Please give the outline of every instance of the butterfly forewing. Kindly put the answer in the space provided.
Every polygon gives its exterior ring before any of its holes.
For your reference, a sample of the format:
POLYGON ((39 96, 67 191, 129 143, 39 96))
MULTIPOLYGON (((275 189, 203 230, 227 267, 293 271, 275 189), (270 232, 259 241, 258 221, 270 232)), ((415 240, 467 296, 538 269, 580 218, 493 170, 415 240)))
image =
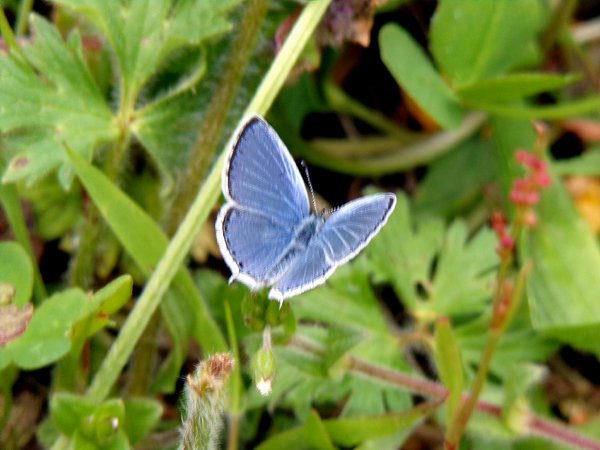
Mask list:
POLYGON ((252 117, 242 127, 225 168, 223 187, 225 195, 238 207, 268 215, 273 221, 283 225, 294 226, 310 213, 307 193, 302 178, 291 156, 273 129, 260 117, 252 117))

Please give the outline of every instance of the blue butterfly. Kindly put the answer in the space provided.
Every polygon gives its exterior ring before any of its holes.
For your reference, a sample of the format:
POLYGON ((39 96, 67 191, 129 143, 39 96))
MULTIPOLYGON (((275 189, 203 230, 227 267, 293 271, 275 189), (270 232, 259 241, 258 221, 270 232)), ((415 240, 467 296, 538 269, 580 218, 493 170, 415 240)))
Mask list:
POLYGON ((221 208, 215 224, 217 241, 225 261, 232 273, 230 281, 238 280, 254 290, 270 286, 269 297, 280 302, 324 283, 337 267, 357 255, 380 230, 395 207, 396 197, 392 193, 367 196, 350 202, 337 209, 328 217, 311 211, 305 186, 299 171, 287 149, 274 130, 261 117, 253 115, 241 124, 225 161, 222 179, 222 189, 226 202, 221 208))

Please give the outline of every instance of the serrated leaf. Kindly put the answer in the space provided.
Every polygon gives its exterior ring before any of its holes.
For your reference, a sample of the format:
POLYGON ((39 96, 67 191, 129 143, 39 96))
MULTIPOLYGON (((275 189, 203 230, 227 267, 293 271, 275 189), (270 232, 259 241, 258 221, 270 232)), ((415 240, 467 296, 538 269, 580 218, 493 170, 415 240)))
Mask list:
POLYGON ((437 72, 423 51, 406 31, 394 24, 388 24, 382 28, 379 37, 382 60, 388 69, 399 84, 422 109, 444 128, 456 128, 462 120, 462 110, 452 91, 437 72))
MULTIPOLYGON (((515 364, 537 362, 542 363, 558 348, 558 343, 535 332, 532 327, 526 304, 523 302, 513 318, 508 328, 504 333, 494 353, 490 370, 497 377, 504 378, 507 371, 515 364)), ((475 368, 479 363, 485 342, 482 338, 489 330, 490 319, 489 315, 485 314, 477 318, 454 326, 454 333, 460 349, 465 368, 475 368)))
POLYGON ((228 30, 230 26, 223 16, 230 9, 237 4, 240 0, 226 0, 215 3, 208 0, 200 0, 175 3, 171 0, 152 3, 142 0, 126 2, 119 0, 53 0, 58 4, 76 11, 88 19, 104 36, 114 52, 120 71, 129 92, 122 94, 136 96, 140 89, 168 58, 179 49, 187 46, 198 45, 204 40, 228 30))
POLYGON ((365 268, 361 269, 359 265, 360 259, 355 263, 348 264, 339 268, 324 288, 309 291, 298 298, 294 305, 294 312, 301 318, 329 323, 336 327, 343 327, 364 333, 376 334, 387 333, 386 324, 377 305, 377 301, 371 289, 365 268), (326 307, 322 302, 327 302, 326 307))
POLYGON ((410 215, 408 201, 404 194, 398 192, 396 207, 386 225, 367 247, 366 251, 376 271, 392 284, 399 299, 411 310, 415 310, 423 299, 418 293, 418 284, 427 285, 429 280, 432 261, 438 250, 443 240, 443 222, 438 218, 422 221, 415 230, 410 215))
POLYGON ((20 193, 32 206, 35 218, 36 233, 44 240, 47 241, 57 239, 63 236, 77 224, 81 217, 81 192, 77 189, 71 189, 67 191, 62 187, 54 177, 45 177, 33 186, 23 189, 20 193))
POLYGON ((596 293, 600 291, 600 279, 597 275, 600 265, 600 250, 596 241, 589 228, 577 213, 574 206, 556 177, 549 188, 543 192, 541 200, 537 206, 538 224, 527 236, 524 254, 533 261, 534 269, 529 277, 527 289, 533 327, 537 330, 551 335, 579 348, 600 353, 600 342, 593 338, 600 329, 600 305, 596 293))
POLYGON ((131 109, 122 113, 131 114, 131 120, 127 123, 132 133, 144 146, 164 173, 171 175, 177 170, 185 167, 187 153, 197 133, 200 117, 199 112, 205 105, 213 91, 205 83, 200 90, 196 87, 206 71, 205 54, 198 50, 206 41, 229 30, 232 26, 226 15, 241 0, 225 0, 216 3, 210 0, 193 0, 182 2, 167 0, 155 4, 142 0, 127 2, 119 0, 102 1, 94 0, 55 0, 60 4, 77 12, 87 18, 103 36, 114 55, 120 79, 121 108, 131 109), (152 85, 158 73, 168 69, 168 65, 183 54, 193 59, 188 76, 177 73, 179 81, 172 85, 156 87, 152 85))
POLYGON ((486 301, 490 299, 492 286, 498 259, 495 249, 496 241, 494 234, 489 228, 483 228, 469 240, 466 224, 457 220, 448 227, 443 244, 439 252, 438 264, 431 284, 430 297, 427 307, 433 310, 437 316, 454 316, 480 312, 484 307, 486 301))
POLYGON ((463 86, 484 79, 500 75, 512 69, 522 61, 534 40, 543 23, 541 3, 536 0, 522 0, 515 2, 511 0, 480 1, 474 0, 446 0, 439 3, 432 21, 430 41, 433 54, 442 71, 449 77, 455 86, 463 86))
POLYGON ((485 227, 469 239, 465 224, 459 221, 454 222, 444 234, 440 220, 426 220, 419 225, 417 231, 413 231, 407 200, 399 194, 397 207, 386 225, 367 249, 375 268, 393 285, 400 300, 417 316, 426 321, 431 321, 440 316, 456 316, 481 312, 491 295, 491 282, 494 269, 498 261, 495 252, 495 240, 492 232, 485 227), (435 273, 431 274, 435 263, 435 273), (419 293, 420 289, 426 292, 419 293))
POLYGON ((68 187, 72 177, 63 149, 64 142, 88 160, 91 156, 91 149, 100 142, 112 141, 118 133, 112 119, 112 114, 86 67, 81 51, 80 42, 77 35, 68 43, 64 42, 55 28, 44 19, 33 15, 32 24, 34 35, 32 45, 22 48, 31 67, 12 53, 0 59, 0 129, 7 134, 6 144, 15 154, 3 176, 4 182, 24 179, 31 182, 60 167, 59 178, 63 187, 68 187))
POLYGON ((11 303, 18 307, 24 306, 31 298, 33 285, 33 268, 31 259, 25 250, 17 242, 0 242, 0 283, 5 283, 11 285, 14 289, 14 296, 11 303))
POLYGON ((328 331, 328 335, 325 348, 324 363, 328 369, 331 377, 336 378, 336 373, 342 375, 346 368, 344 356, 363 339, 362 333, 349 329, 336 326, 331 326, 328 331))
POLYGON ((575 81, 578 77, 574 75, 564 75, 540 73, 516 73, 478 81, 458 88, 456 92, 459 97, 466 101, 478 103, 483 102, 488 102, 490 103, 516 100, 554 90, 565 86, 575 81))

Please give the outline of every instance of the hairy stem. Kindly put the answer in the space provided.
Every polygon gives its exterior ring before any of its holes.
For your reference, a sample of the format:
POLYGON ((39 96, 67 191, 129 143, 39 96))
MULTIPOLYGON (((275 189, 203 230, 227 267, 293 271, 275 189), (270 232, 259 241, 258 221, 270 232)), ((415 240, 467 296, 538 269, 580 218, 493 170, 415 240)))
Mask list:
POLYGON ((212 96, 197 134, 196 141, 189 155, 187 169, 182 180, 178 184, 178 191, 172 206, 166 217, 168 221, 166 227, 167 234, 171 236, 193 200, 218 144, 228 112, 240 84, 259 32, 268 8, 268 0, 255 0, 248 2, 241 20, 218 85, 212 96))

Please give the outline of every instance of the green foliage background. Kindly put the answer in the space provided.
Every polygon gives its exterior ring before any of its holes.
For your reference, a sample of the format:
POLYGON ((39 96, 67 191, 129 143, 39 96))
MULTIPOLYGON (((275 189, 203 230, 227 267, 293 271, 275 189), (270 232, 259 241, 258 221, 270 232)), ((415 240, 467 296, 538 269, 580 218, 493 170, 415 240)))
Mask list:
MULTIPOLYGON (((425 420, 436 425, 438 448, 449 437, 463 394, 474 385, 490 331, 494 285, 503 269, 496 250, 498 240, 487 222, 492 208, 514 217, 516 208, 507 199, 513 181, 523 173, 514 160, 515 150, 538 146, 531 120, 547 121, 546 147, 555 145, 565 122, 586 118, 596 123, 600 101, 593 84, 592 46, 570 29, 579 2, 439 0, 432 14, 417 2, 391 1, 382 6, 348 0, 278 1, 200 0, 151 2, 146 0, 52 0, 49 14, 31 12, 32 1, 8 2, 0 26, 6 49, 0 56, 0 202, 11 234, 0 242, 0 283, 15 290, 0 305, 1 445, 7 448, 111 448, 177 448, 180 410, 181 381, 198 360, 229 351, 236 362, 219 400, 228 424, 220 442, 229 449, 396 449, 417 436, 425 420), (195 255, 210 254, 214 241, 211 215, 218 201, 223 157, 235 125, 247 113, 265 114, 294 154, 316 168, 315 187, 327 198, 356 196, 357 191, 395 190, 399 201, 387 225, 358 258, 338 269, 326 284, 288 301, 281 309, 239 284, 229 285, 217 251, 188 265, 190 248, 195 255), (49 373, 42 396, 49 408, 28 424, 17 421, 29 377, 49 373), (358 93, 377 87, 396 100, 393 105, 361 100, 343 83, 374 59, 358 93), (49 254, 56 246, 68 255, 68 265, 52 280, 39 261, 38 248, 49 254), (275 362, 270 396, 260 396, 253 385, 267 371, 259 356, 266 350, 275 362), (370 60, 362 61, 356 43, 344 42, 368 23, 370 60), (265 346, 264 329, 272 333, 272 349, 265 346), (425 17, 428 21, 419 32, 414 24, 425 17), (342 187, 327 182, 330 173, 342 187)), ((600 175, 598 152, 586 145, 583 153, 565 161, 544 155, 553 182, 536 207, 537 226, 519 235, 510 277, 531 262, 523 298, 492 354, 481 397, 463 438, 467 448, 600 448, 599 415, 592 408, 583 427, 561 425, 551 409, 561 409, 544 391, 544 375, 567 346, 597 362, 600 355, 600 253, 596 236, 580 215, 562 183, 566 175, 600 175)))

